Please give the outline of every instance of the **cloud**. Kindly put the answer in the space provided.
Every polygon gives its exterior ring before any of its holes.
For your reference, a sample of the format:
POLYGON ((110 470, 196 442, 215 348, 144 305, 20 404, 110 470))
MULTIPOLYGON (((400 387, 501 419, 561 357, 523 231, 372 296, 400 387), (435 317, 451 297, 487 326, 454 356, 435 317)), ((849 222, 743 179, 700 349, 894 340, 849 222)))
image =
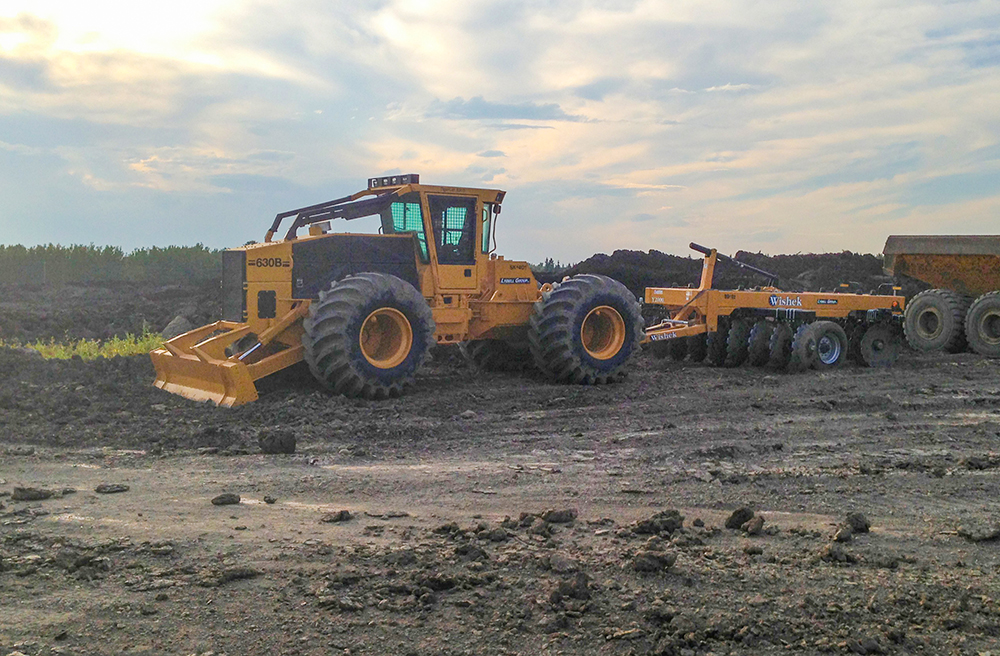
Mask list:
POLYGON ((692 239, 731 253, 750 244, 776 252, 880 249, 887 231, 993 230, 1000 205, 1000 126, 995 99, 1000 93, 1000 17, 985 4, 881 1, 844 5, 778 0, 762 4, 722 0, 706 3, 451 0, 327 3, 320 0, 180 0, 166 12, 151 13, 148 3, 12 2, 0 9, 0 221, 6 241, 41 243, 80 239, 103 243, 189 240, 224 247, 258 218, 362 189, 368 176, 390 171, 417 172, 428 182, 508 189, 498 239, 513 258, 579 260, 598 250, 653 248, 683 254, 692 239))
POLYGON ((430 118, 477 120, 494 120, 499 119, 549 121, 579 121, 580 117, 568 115, 555 103, 536 103, 532 102, 512 103, 498 103, 486 101, 483 97, 477 96, 466 100, 457 97, 449 101, 436 100, 430 104, 425 115, 430 118))

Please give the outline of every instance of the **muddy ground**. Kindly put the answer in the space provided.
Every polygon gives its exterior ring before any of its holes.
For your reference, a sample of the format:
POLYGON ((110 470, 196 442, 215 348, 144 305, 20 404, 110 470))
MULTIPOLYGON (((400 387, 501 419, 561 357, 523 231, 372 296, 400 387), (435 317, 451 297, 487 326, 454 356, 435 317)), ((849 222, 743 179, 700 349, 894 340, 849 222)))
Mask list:
POLYGON ((750 368, 731 370, 638 357, 625 383, 590 388, 553 385, 532 374, 480 374, 445 350, 419 375, 416 388, 403 399, 369 402, 328 396, 295 371, 265 382, 258 402, 232 411, 196 404, 151 388, 152 369, 145 357, 57 362, 0 349, 0 654, 726 654, 851 653, 1000 654, 1000 447, 1000 384, 995 363, 973 355, 904 356, 890 371, 856 368, 791 375, 750 368), (295 454, 264 455, 257 446, 260 436, 296 438, 295 454), (746 507, 758 521, 726 528, 734 511, 746 507), (20 501, 20 487, 47 490, 50 498, 20 501), (239 494, 237 505, 212 505, 222 492, 239 494), (129 487, 118 493, 95 492, 102 483, 129 487))

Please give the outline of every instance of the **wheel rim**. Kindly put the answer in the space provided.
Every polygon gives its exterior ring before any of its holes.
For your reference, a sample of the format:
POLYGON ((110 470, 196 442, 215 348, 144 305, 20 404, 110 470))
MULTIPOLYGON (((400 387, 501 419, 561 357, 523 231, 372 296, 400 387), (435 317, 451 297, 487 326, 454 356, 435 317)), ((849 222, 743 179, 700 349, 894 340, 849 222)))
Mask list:
POLYGON ((979 335, 984 341, 992 345, 1000 343, 1000 311, 990 311, 983 316, 979 323, 979 335))
POLYGON ((359 342, 362 354, 371 365, 381 369, 390 369, 402 363, 411 351, 413 340, 412 327, 404 314, 395 308, 379 308, 368 315, 362 325, 359 337, 359 342))
POLYGON ((842 350, 842 345, 839 339, 829 335, 825 335, 818 340, 817 347, 817 351, 819 359, 823 364, 828 365, 832 364, 838 361, 841 356, 842 350))
POLYGON ((584 319, 581 328, 581 342, 588 355, 599 360, 606 360, 615 356, 621 349, 625 341, 626 332, 624 319, 616 309, 610 306, 600 306, 591 310, 584 319))
POLYGON ((932 339, 940 335, 943 327, 941 317, 938 311, 932 308, 928 308, 918 315, 916 325, 919 335, 926 339, 932 339))

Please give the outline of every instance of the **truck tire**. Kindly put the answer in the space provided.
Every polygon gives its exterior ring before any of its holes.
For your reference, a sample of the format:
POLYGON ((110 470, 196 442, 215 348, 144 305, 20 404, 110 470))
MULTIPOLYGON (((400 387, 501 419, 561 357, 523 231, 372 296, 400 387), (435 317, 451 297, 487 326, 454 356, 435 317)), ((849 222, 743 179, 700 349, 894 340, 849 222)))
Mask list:
POLYGON ((479 370, 495 372, 509 372, 522 371, 532 365, 532 357, 526 341, 518 343, 500 339, 482 339, 463 342, 459 344, 460 350, 466 360, 479 370))
POLYGON ((813 367, 817 357, 817 337, 814 323, 806 323, 799 326, 795 331, 792 339, 788 367, 788 372, 797 373, 813 367))
POLYGON ((837 368, 843 365, 848 358, 849 342, 846 332, 838 323, 831 321, 819 321, 812 324, 816 342, 816 358, 812 366, 818 370, 828 370, 837 368))
POLYGON ((976 299, 969 307, 965 321, 965 329, 968 345, 978 354, 990 357, 1000 357, 1000 292, 994 291, 985 294, 976 299))
POLYGON ((912 348, 924 352, 942 350, 953 353, 965 350, 966 338, 963 324, 968 303, 964 296, 952 291, 941 289, 930 289, 919 293, 907 304, 904 313, 904 330, 907 341, 912 348))
POLYGON ((305 333, 302 339, 305 360, 315 378, 332 392, 350 397, 381 399, 399 396, 413 383, 415 372, 425 361, 434 340, 435 324, 432 313, 424 298, 412 285, 392 275, 380 273, 360 273, 335 282, 312 303, 303 324, 305 333))
POLYGON ((728 368, 732 368, 740 366, 747 360, 749 352, 749 337, 752 327, 751 321, 744 319, 738 319, 732 322, 727 336, 726 347, 727 351, 724 366, 728 368))
POLYGON ((871 367, 888 367, 895 363, 899 355, 900 349, 900 341, 898 331, 883 324, 873 324, 865 331, 860 342, 859 349, 862 362, 871 367))
POLYGON ((640 348, 644 325, 638 302, 624 285, 606 276, 583 274, 571 278, 544 295, 535 304, 528 331, 529 346, 536 366, 554 381, 588 385, 614 382, 625 376, 625 365, 640 348))

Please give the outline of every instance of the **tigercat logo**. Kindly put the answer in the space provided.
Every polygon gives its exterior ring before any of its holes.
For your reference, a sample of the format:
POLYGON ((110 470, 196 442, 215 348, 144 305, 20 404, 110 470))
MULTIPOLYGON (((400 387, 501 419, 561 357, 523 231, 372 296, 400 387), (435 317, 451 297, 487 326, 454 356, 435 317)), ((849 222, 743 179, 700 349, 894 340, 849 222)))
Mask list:
POLYGON ((796 297, 772 295, 769 298, 769 304, 774 307, 802 307, 803 305, 801 297, 796 297))

